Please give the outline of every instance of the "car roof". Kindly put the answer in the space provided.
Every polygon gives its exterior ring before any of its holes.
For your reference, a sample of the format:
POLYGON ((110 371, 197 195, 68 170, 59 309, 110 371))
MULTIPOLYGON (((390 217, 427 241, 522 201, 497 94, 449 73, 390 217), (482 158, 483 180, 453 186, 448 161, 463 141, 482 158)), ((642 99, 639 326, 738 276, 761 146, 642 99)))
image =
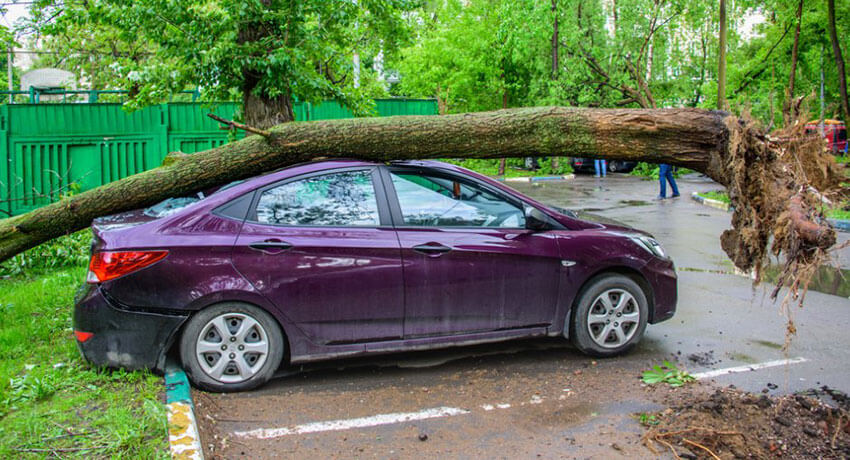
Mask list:
MULTIPOLYGON (((351 159, 327 159, 301 163, 288 166, 263 174, 246 179, 241 183, 228 188, 228 195, 236 196, 253 189, 295 176, 328 170, 344 168, 378 166, 386 163, 351 159)), ((403 166, 437 168, 459 172, 466 174, 475 173, 452 164, 431 160, 404 160, 400 161, 391 161, 390 165, 403 166)))

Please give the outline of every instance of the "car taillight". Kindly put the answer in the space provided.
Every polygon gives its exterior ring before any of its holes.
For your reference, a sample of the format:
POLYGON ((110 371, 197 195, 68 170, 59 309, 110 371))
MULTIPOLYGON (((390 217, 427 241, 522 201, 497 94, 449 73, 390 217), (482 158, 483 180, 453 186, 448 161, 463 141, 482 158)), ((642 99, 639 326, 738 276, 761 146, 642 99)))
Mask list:
POLYGON ((98 252, 93 254, 90 262, 87 282, 92 283, 99 283, 114 279, 136 271, 151 265, 167 256, 168 251, 161 250, 159 251, 116 251, 98 252))
POLYGON ((83 343, 90 339, 93 335, 93 333, 75 330, 74 329, 74 333, 76 338, 79 342, 83 343))

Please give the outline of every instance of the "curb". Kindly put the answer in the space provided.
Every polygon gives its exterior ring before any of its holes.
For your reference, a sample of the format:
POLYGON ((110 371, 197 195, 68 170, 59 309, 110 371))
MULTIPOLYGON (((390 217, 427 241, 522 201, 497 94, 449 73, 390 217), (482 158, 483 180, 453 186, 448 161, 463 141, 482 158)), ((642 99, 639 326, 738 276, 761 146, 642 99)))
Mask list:
POLYGON ((171 455, 172 459, 203 460, 203 454, 188 380, 184 371, 176 362, 170 361, 166 364, 165 378, 166 404, 168 412, 168 435, 171 455))
POLYGON ((838 219, 827 219, 830 224, 835 228, 840 231, 845 232, 850 232, 850 220, 838 219))
MULTIPOLYGON (((734 209, 731 205, 717 200, 709 199, 699 196, 697 192, 692 192, 691 198, 701 204, 726 211, 730 211, 734 209)), ((850 220, 828 218, 827 220, 832 227, 841 232, 850 232, 850 220)))
POLYGON ((575 174, 568 174, 570 175, 550 176, 532 176, 510 177, 496 177, 495 179, 499 181, 508 182, 532 182, 551 181, 555 181, 570 180, 575 178, 575 174))
POLYGON ((701 204, 718 209, 725 211, 729 211, 733 209, 731 205, 718 200, 710 199, 699 196, 697 192, 692 192, 691 198, 701 204))

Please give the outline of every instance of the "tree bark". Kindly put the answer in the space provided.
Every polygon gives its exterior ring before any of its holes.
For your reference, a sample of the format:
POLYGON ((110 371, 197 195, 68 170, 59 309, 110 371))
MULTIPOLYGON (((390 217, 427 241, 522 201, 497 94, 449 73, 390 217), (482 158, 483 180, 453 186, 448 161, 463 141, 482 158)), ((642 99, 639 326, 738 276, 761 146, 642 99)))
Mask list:
POLYGON ((847 85, 846 80, 845 65, 837 34, 835 20, 835 4, 834 0, 827 0, 828 12, 828 26, 838 77, 838 82, 841 101, 842 112, 845 120, 850 116, 850 105, 848 102, 847 85))
POLYGON ((794 39, 792 48, 791 65, 789 79, 789 83, 786 92, 786 98, 784 110, 785 125, 790 126, 796 118, 796 108, 794 102, 794 93, 796 70, 798 59, 798 49, 802 15, 803 0, 799 0, 796 15, 796 25, 794 39))
POLYGON ((726 110, 726 59, 727 35, 726 0, 720 0, 719 15, 720 26, 719 35, 718 66, 718 87, 717 106, 718 110, 726 110))

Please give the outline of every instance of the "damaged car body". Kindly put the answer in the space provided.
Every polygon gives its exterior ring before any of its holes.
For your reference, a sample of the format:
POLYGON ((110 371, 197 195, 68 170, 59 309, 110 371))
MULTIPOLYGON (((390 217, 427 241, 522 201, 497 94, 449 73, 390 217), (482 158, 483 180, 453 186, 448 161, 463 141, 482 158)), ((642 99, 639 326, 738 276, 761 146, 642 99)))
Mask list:
POLYGON ((191 197, 174 198, 153 207, 98 219, 92 225, 94 237, 88 280, 76 297, 74 329, 80 351, 92 363, 111 367, 162 369, 169 350, 177 354, 194 385, 214 392, 252 389, 266 382, 281 365, 358 355, 436 348, 538 336, 567 336, 582 352, 602 357, 624 353, 638 343, 647 325, 669 319, 676 310, 676 276, 673 263, 656 240, 646 233, 611 223, 595 223, 568 211, 545 206, 492 179, 453 165, 426 160, 385 164, 340 160, 298 165, 191 197))

